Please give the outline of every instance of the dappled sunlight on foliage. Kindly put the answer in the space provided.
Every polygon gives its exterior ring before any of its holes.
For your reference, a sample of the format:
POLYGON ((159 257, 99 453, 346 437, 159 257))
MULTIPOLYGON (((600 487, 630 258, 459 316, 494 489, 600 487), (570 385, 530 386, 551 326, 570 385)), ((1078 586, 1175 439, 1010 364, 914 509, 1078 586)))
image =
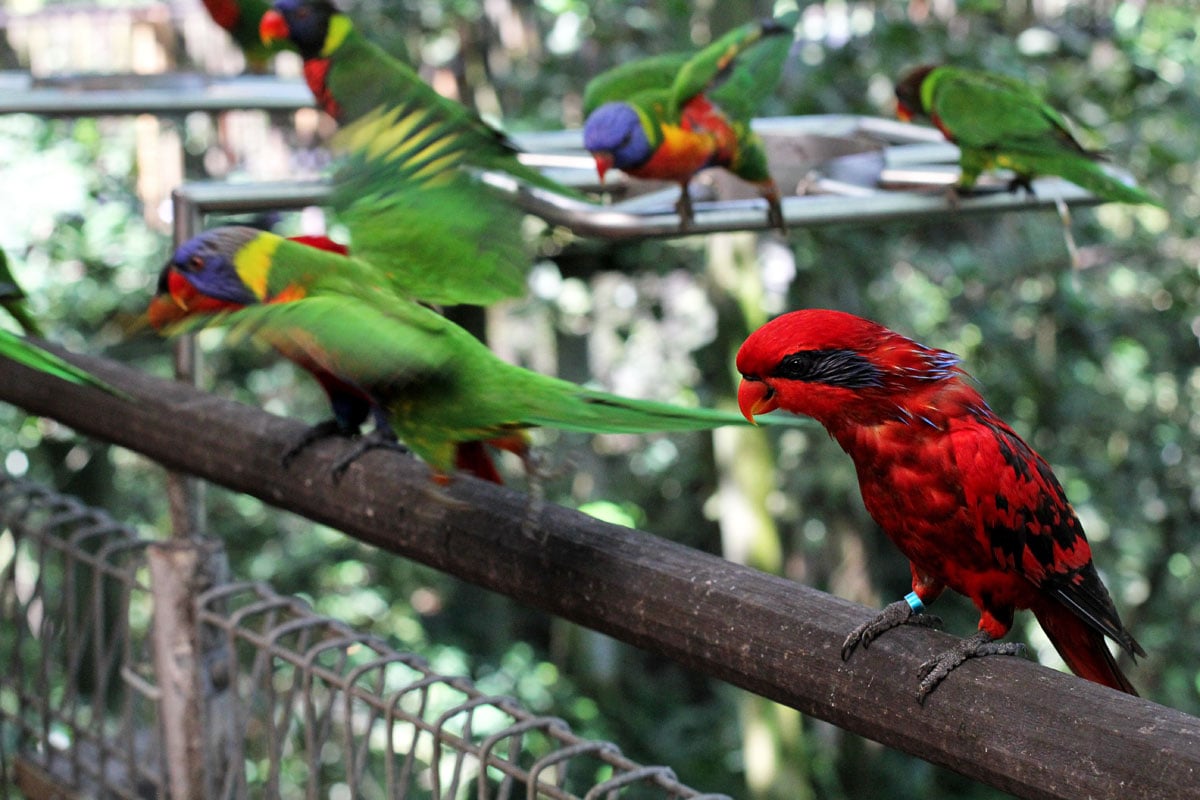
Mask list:
MULTIPOLYGON (((1200 714, 1200 190, 1200 54, 1194 10, 1188 3, 1066 3, 936 2, 817 2, 804 7, 800 43, 766 115, 837 113, 892 116, 892 80, 908 66, 937 60, 1026 78, 1078 124, 1083 141, 1100 147, 1165 203, 1167 210, 1116 205, 1073 209, 1069 225, 1080 254, 1073 263, 1060 215, 1047 211, 796 230, 750 244, 748 269, 700 236, 627 244, 572 239, 560 231, 541 231, 542 257, 528 298, 495 310, 483 325, 504 357, 610 390, 685 403, 733 407, 732 356, 750 321, 800 307, 830 307, 866 316, 929 345, 958 352, 990 404, 1051 463, 1075 505, 1123 618, 1151 656, 1127 671, 1145 697, 1200 714), (765 287, 749 305, 722 281, 728 275, 765 287)), ((470 673, 486 691, 512 695, 534 711, 562 716, 583 736, 615 739, 633 759, 669 764, 691 786, 748 796, 744 732, 773 712, 748 710, 741 693, 665 660, 545 615, 240 495, 212 488, 207 505, 210 530, 225 541, 236 576, 302 595, 317 609, 427 656, 439 671, 470 673)), ((136 325, 169 247, 162 208, 144 209, 135 192, 134 122, 120 119, 65 121, 0 116, 0 159, 6 164, 0 239, 52 340, 168 375, 170 346, 136 325)), ((699 45, 774 4, 541 0, 509 3, 364 0, 345 4, 388 49, 422 56, 424 78, 437 76, 512 131, 581 125, 580 95, 590 75, 633 57, 699 45)), ((834 442, 816 426, 769 432, 772 483, 764 492, 782 575, 876 606, 897 599, 910 587, 909 566, 876 529, 861 505, 853 465, 834 442)), ((722 549, 718 459, 710 436, 580 436, 539 432, 550 466, 546 498, 715 553, 722 549)), ((1008 796, 813 720, 766 725, 778 783, 752 795, 766 799, 875 797, 881 785, 896 800, 1008 796)), ((167 534, 167 513, 158 466, 0 404, 0 464, 167 534)), ((268 351, 204 335, 205 388, 311 422, 327 415, 326 400, 312 381, 268 351)), ((220 126, 193 118, 182 126, 190 177, 246 174, 220 154, 220 126)), ((936 607, 952 634, 969 634, 978 616, 963 598, 945 596, 936 607)), ((1037 659, 1062 666, 1029 614, 1021 614, 1012 636, 1030 642, 1037 659)), ((501 465, 517 489, 529 485, 515 458, 501 465)), ((307 223, 287 216, 281 229, 293 233, 307 223)), ((306 169, 324 165, 312 154, 296 158, 306 169)))

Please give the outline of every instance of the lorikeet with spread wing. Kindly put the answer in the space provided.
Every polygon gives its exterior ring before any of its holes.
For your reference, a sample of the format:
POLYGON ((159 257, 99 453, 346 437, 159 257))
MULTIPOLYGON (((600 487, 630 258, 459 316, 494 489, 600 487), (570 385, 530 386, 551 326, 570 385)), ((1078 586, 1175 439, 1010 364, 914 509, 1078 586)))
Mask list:
POLYGON ((1082 527, 1049 465, 991 410, 966 377, 955 354, 926 347, 868 320, 834 310, 801 310, 778 317, 752 334, 738 352, 739 406, 749 420, 776 409, 816 418, 854 460, 866 510, 910 561, 913 592, 852 632, 843 646, 843 659, 883 632, 904 623, 930 621, 921 611, 947 587, 969 596, 982 613, 977 634, 924 665, 919 697, 923 697, 967 657, 1019 652, 1021 646, 995 642, 1010 630, 1016 609, 1031 609, 1054 646, 1075 674, 1133 695, 1137 692, 1118 667, 1104 640, 1109 636, 1132 655, 1146 655, 1123 624, 1095 568, 1082 527))
POLYGON ((270 57, 284 49, 283 42, 264 43, 259 34, 259 28, 263 15, 270 10, 270 3, 265 0, 201 0, 214 21, 227 32, 243 52, 249 66, 256 71, 261 71, 270 57))
POLYGON ((350 18, 327 0, 278 0, 262 19, 260 30, 263 42, 291 41, 304 59, 304 75, 320 106, 342 126, 371 114, 392 117, 395 137, 436 137, 444 155, 452 154, 471 166, 508 173, 526 183, 575 197, 577 193, 517 160, 520 150, 509 138, 466 107, 436 93, 406 64, 389 55, 358 32, 350 18), (405 121, 418 109, 428 121, 424 129, 410 130, 405 121))
MULTIPOLYGON (((399 109, 369 113, 337 133, 332 145, 344 158, 335 175, 331 204, 338 219, 349 231, 355 255, 322 237, 299 237, 291 240, 234 227, 184 244, 162 272, 158 293, 149 310, 151 323, 161 330, 188 315, 232 310, 268 295, 275 301, 324 292, 379 291, 430 304, 485 304, 524 292, 524 277, 530 263, 521 234, 521 212, 465 170, 454 141, 438 135, 437 112, 415 107, 402 116, 399 109), (238 253, 241 275, 228 286, 193 285, 195 269, 213 257, 212 249, 238 253), (243 281, 258 293, 244 291, 243 281), (410 135, 396 135, 399 126, 410 135)), ((375 431, 337 465, 335 476, 363 451, 395 442, 385 416, 362 387, 308 358, 303 349, 281 347, 283 354, 313 374, 329 396, 334 418, 318 425, 285 454, 285 462, 323 435, 355 435, 368 416, 374 416, 375 431)), ((486 459, 476 458, 483 465, 472 470, 486 477, 496 476, 486 459)))
POLYGON ((970 189, 984 170, 1000 167, 1015 172, 1011 187, 1032 191, 1030 181, 1037 175, 1058 175, 1109 201, 1162 205, 1141 188, 1126 184, 1106 172, 1099 163, 1104 156, 1083 147, 1072 134, 1064 117, 1049 105, 1029 86, 1011 77, 948 66, 925 65, 909 71, 895 87, 899 117, 906 121, 918 116, 928 117, 946 138, 961 148, 959 188, 970 189))
POLYGON ((336 377, 386 411, 388 422, 404 443, 435 470, 435 476, 444 480, 460 458, 460 445, 483 441, 526 455, 525 430, 539 425, 586 433, 637 433, 707 429, 721 425, 745 423, 738 414, 620 397, 547 376, 504 362, 464 329, 430 309, 381 286, 369 287, 337 280, 347 259, 251 229, 226 227, 207 231, 181 247, 170 264, 212 308, 223 302, 240 310, 193 318, 197 324, 225 325, 259 337, 296 360, 336 377))
POLYGON ((695 54, 669 54, 623 64, 591 80, 584 95, 584 147, 593 154, 601 180, 612 166, 636 177, 677 181, 682 187, 678 210, 685 227, 693 215, 688 189, 691 178, 703 168, 718 166, 757 186, 768 202, 770 223, 783 229, 780 191, 770 175, 763 142, 750 128, 751 118, 776 85, 791 46, 798 12, 791 12, 776 18, 753 22, 733 30, 695 54))
MULTIPOLYGON (((95 387, 113 394, 121 393, 89 373, 41 347, 6 330, 0 329, 0 356, 68 382, 95 387)), ((25 294, 17 283, 9 267, 6 254, 0 249, 0 306, 6 310, 29 336, 42 336, 42 331, 24 304, 25 294)))

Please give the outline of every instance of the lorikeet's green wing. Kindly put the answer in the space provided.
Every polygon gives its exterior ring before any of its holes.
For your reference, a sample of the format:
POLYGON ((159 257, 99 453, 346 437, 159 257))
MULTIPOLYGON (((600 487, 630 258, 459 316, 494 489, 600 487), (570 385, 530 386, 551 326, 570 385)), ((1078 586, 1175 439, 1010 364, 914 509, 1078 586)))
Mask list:
POLYGON ((776 18, 755 21, 730 31, 689 59, 680 70, 672 85, 672 102, 677 109, 690 98, 703 93, 716 103, 730 119, 747 121, 756 113, 767 96, 774 91, 794 38, 794 29, 800 15, 797 10, 776 18))
POLYGON ((39 326, 26 307, 24 302, 26 295, 16 281, 9 267, 7 257, 3 250, 0 250, 0 304, 14 319, 26 334, 33 336, 39 336, 43 335, 39 326))
POLYGON ((586 118, 597 108, 607 102, 629 102, 635 97, 644 93, 660 93, 667 96, 680 71, 692 56, 692 53, 670 53, 623 63, 593 78, 586 86, 583 99, 583 112, 586 118))
POLYGON ((456 147, 467 156, 467 163, 480 168, 506 172, 527 183, 569 196, 579 197, 578 193, 519 161, 519 148, 502 132, 491 126, 466 106, 442 96, 426 83, 406 64, 394 58, 361 35, 346 15, 338 13, 332 16, 329 25, 330 36, 339 38, 332 52, 327 52, 328 70, 324 78, 324 87, 336 113, 331 112, 342 126, 383 109, 395 114, 398 135, 404 135, 405 125, 415 111, 421 111, 438 125, 439 135, 456 140, 456 147))
POLYGON ((453 124, 424 106, 414 105, 406 109, 398 106, 366 115, 340 131, 333 143, 346 159, 335 177, 335 190, 331 201, 341 222, 350 230, 352 251, 357 261, 368 263, 401 296, 439 304, 485 304, 524 293, 526 274, 531 263, 522 234, 522 212, 466 169, 469 143, 454 135, 453 124))
POLYGON ((1026 85, 1010 77, 941 66, 929 74, 921 88, 922 97, 931 117, 962 147, 1015 149, 1040 155, 1076 154, 1087 157, 1091 155, 1072 135, 1065 119, 1026 85))

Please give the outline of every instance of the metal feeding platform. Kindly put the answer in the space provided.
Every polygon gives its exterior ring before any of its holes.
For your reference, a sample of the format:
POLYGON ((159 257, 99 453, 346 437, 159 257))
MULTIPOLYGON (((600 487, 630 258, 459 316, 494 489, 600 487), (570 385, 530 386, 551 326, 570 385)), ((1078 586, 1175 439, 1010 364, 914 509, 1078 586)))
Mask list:
MULTIPOLYGON (((1034 180, 1034 193, 1008 191, 1004 174, 983 176, 974 192, 954 199, 949 191, 958 178, 958 150, 936 130, 874 117, 844 115, 761 118, 753 124, 765 140, 773 174, 784 194, 782 209, 786 226, 796 228, 838 224, 869 224, 963 213, 993 213, 1054 208, 1060 203, 1091 206, 1100 200, 1068 181, 1052 177, 1034 180)), ((769 229, 766 204, 752 186, 719 169, 706 170, 692 181, 694 220, 684 229, 675 208, 680 188, 673 183, 635 180, 619 173, 600 186, 591 156, 583 149, 580 130, 515 134, 511 138, 524 150, 521 159, 564 184, 601 198, 592 203, 523 184, 504 173, 486 173, 483 180, 511 197, 526 211, 582 236, 619 240, 769 229)), ((186 183, 175 192, 176 230, 189 236, 197 232, 204 213, 244 213, 285 210, 321 204, 330 192, 326 180, 245 184, 206 181, 186 183)))
MULTIPOLYGON (((973 193, 953 199, 948 191, 957 179, 958 150, 933 129, 875 117, 851 115, 811 115, 758 119, 753 125, 766 142, 771 170, 784 195, 783 218, 789 229, 832 224, 868 224, 960 213, 996 213, 1098 203, 1093 195, 1061 178, 1036 179, 1033 194, 1008 191, 1005 176, 986 175, 973 193)), ((691 182, 694 218, 685 230, 675 209, 679 187, 671 183, 635 180, 616 172, 604 186, 598 185, 593 160, 583 148, 580 130, 513 134, 524 153, 521 159, 563 182, 599 198, 589 202, 522 185, 505 174, 488 174, 484 180, 511 196, 523 209, 585 237, 627 239, 769 229, 765 203, 752 187, 720 169, 704 171, 691 182)), ((22 72, 0 72, 0 112, 66 117, 148 114, 164 116, 249 109, 292 111, 313 106, 312 95, 303 81, 256 76, 216 77, 192 73, 153 75, 88 75, 35 79, 22 72)), ((178 189, 175 210, 185 218, 183 233, 195 234, 198 213, 281 210, 322 203, 328 190, 323 181, 260 184, 188 183, 178 189)))

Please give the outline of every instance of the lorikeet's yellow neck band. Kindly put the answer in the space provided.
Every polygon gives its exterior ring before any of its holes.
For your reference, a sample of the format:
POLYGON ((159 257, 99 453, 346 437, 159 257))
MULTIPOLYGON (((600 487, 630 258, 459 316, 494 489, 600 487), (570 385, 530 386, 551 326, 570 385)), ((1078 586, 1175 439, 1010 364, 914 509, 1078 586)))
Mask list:
POLYGON ((249 242, 240 249, 234 259, 234 267, 245 285, 262 301, 266 296, 268 278, 274 253, 283 239, 273 234, 264 233, 249 242))
POLYGON ((328 57, 340 47, 346 37, 354 27, 349 17, 344 14, 337 13, 330 16, 325 41, 321 53, 321 57, 328 57))

